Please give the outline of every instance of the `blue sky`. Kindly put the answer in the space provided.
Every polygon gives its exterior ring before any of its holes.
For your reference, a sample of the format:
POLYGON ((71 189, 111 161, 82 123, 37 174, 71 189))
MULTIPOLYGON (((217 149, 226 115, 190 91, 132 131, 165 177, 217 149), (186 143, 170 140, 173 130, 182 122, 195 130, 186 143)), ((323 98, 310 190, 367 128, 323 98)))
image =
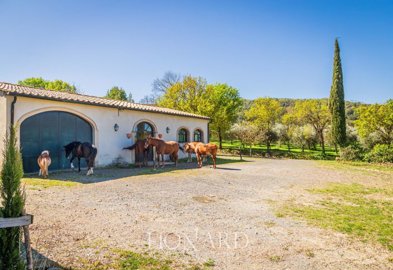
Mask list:
POLYGON ((224 82, 238 88, 244 98, 254 98, 262 96, 300 98, 328 97, 331 83, 334 39, 339 36, 343 66, 346 99, 372 103, 385 101, 393 96, 393 0, 369 0, 338 1, 332 0, 306 1, 297 0, 245 1, 202 0, 194 1, 151 1, 147 0, 133 1, 36 1, 0 0, 0 81, 15 82, 26 77, 39 76, 49 79, 60 79, 73 83, 86 94, 102 96, 110 86, 118 85, 131 92, 137 101, 150 91, 153 80, 161 76, 167 71, 205 77, 209 83, 224 82))

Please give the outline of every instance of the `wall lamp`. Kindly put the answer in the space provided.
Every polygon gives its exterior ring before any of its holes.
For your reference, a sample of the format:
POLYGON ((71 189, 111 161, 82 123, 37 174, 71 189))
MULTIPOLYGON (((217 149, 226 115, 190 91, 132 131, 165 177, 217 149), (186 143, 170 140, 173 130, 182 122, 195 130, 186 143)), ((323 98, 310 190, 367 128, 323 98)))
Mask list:
POLYGON ((113 128, 114 128, 114 130, 116 133, 119 129, 119 125, 116 123, 113 128))
POLYGON ((170 128, 168 127, 166 127, 166 133, 169 134, 170 130, 170 128))

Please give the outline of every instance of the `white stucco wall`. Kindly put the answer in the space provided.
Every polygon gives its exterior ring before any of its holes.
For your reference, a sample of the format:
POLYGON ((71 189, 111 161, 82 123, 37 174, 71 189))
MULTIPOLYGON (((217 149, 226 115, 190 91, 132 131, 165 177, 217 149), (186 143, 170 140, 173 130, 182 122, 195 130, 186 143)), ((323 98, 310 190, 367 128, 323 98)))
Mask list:
POLYGON ((8 109, 7 103, 7 99, 0 91, 0 168, 2 164, 2 154, 4 150, 4 140, 6 136, 8 128, 9 118, 8 112, 7 107, 8 109))
MULTIPOLYGON (((122 150, 123 147, 127 147, 134 143, 135 137, 135 131, 132 138, 128 139, 126 134, 131 133, 136 124, 142 121, 147 121, 155 126, 157 132, 162 134, 164 140, 170 140, 177 141, 177 131, 180 127, 184 127, 188 129, 191 139, 194 130, 199 129, 203 131, 203 141, 206 142, 208 134, 207 127, 209 120, 164 114, 139 111, 123 110, 112 108, 46 100, 22 97, 18 97, 18 100, 15 106, 15 122, 19 128, 21 123, 27 118, 38 113, 49 111, 64 111, 72 113, 87 120, 93 126, 93 140, 98 149, 98 154, 96 160, 96 166, 102 166, 112 164, 116 159, 120 158, 122 162, 134 163, 134 151, 122 150), (119 129, 116 133, 113 128, 116 123, 119 125, 119 129), (167 127, 171 128, 169 134, 165 133, 167 127)), ((0 109, 0 115, 4 115, 3 109, 0 109)), ((186 156, 180 151, 180 158, 186 156)), ((2 123, 0 126, 0 132, 2 132, 2 123)), ((13 97, 6 97, 10 101, 13 97)), ((2 100, 0 96, 0 105, 2 100)))

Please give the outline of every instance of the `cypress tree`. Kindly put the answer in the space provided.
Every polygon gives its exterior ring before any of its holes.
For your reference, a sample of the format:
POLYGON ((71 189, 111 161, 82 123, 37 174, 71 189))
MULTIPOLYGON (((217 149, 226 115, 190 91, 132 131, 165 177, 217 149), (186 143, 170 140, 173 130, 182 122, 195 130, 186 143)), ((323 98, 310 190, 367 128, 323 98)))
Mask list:
MULTIPOLYGON (((10 130, 9 136, 5 141, 5 150, 3 153, 3 165, 0 176, 0 195, 2 204, 0 210, 0 216, 6 218, 17 217, 21 216, 23 211, 25 202, 24 193, 21 187, 21 179, 23 176, 23 167, 20 153, 17 147, 16 142, 15 129, 11 127, 10 130)), ((20 256, 20 228, 16 227, 10 228, 0 229, 0 270, 17 270, 24 269, 24 264, 20 256)))
POLYGON ((344 91, 343 80, 343 76, 340 55, 340 50, 338 41, 336 38, 335 43, 335 48, 333 70, 333 77, 329 101, 329 108, 331 116, 331 133, 333 142, 335 145, 344 146, 346 142, 346 127, 345 104, 344 91))

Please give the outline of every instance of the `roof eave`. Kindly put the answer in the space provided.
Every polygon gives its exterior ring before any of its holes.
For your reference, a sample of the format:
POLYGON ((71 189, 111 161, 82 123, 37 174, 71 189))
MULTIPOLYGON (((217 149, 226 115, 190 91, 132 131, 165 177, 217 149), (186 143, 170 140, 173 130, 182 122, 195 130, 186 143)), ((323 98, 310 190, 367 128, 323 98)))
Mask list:
POLYGON ((112 106, 104 104, 100 104, 89 102, 80 101, 63 99, 54 98, 42 96, 37 96, 20 93, 16 93, 11 91, 0 89, 0 91, 10 96, 19 96, 23 97, 54 101, 72 103, 77 104, 81 104, 93 106, 103 107, 116 109, 123 110, 128 110, 145 112, 152 113, 163 114, 182 117, 187 117, 201 119, 209 121, 210 119, 211 118, 205 116, 191 115, 185 115, 167 112, 159 111, 151 111, 142 109, 134 108, 127 108, 116 106, 112 106))

